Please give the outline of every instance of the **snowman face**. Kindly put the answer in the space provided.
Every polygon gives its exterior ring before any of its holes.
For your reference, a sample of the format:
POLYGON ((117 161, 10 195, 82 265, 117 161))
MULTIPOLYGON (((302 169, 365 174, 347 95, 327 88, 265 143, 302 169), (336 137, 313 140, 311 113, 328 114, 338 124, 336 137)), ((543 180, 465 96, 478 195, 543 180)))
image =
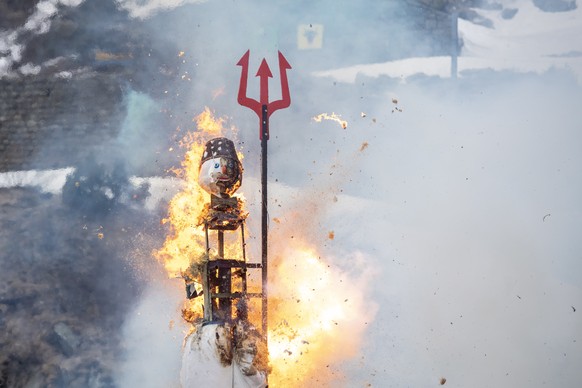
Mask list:
POLYGON ((226 165, 224 158, 217 158, 207 161, 209 165, 208 175, 212 180, 217 182, 220 181, 227 181, 229 178, 227 174, 227 170, 226 165))
POLYGON ((199 177, 199 182, 202 188, 211 193, 217 195, 228 194, 235 191, 240 184, 239 166, 237 162, 229 158, 220 157, 207 160, 201 165, 199 177))

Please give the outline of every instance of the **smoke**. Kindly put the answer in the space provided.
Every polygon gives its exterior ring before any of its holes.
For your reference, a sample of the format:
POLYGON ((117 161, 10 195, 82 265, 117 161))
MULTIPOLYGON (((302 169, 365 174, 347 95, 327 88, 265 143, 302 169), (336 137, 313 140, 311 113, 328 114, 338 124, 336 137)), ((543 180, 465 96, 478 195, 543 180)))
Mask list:
MULTIPOLYGON (((579 318, 574 310, 582 295, 578 280, 582 269, 576 259, 574 233, 579 227, 575 202, 580 193, 577 144, 580 115, 572 102, 580 98, 580 89, 569 73, 551 73, 540 77, 490 74, 455 83, 429 79, 409 85, 387 85, 384 101, 368 102, 367 117, 376 117, 376 124, 360 118, 361 125, 350 125, 352 138, 366 132, 369 144, 367 158, 357 165, 361 172, 347 190, 378 200, 373 211, 360 212, 361 227, 347 228, 358 234, 357 241, 379 260, 377 270, 382 271, 383 280, 372 292, 381 305, 376 321, 370 329, 365 361, 372 368, 353 371, 374 384, 425 385, 437 382, 441 375, 463 386, 518 385, 525 381, 537 387, 549 382, 567 386, 580 376, 559 374, 563 365, 574 365, 582 357, 575 344, 580 335, 579 318), (402 112, 391 112, 388 94, 397 95, 402 112), (389 353, 390 363, 383 362, 389 353)), ((355 117, 361 106, 338 111, 355 117)), ((342 241, 343 233, 336 230, 336 240, 342 241)))
POLYGON ((118 135, 112 143, 105 146, 105 150, 116 150, 130 171, 138 172, 142 175, 151 176, 160 174, 164 167, 177 162, 177 158, 170 159, 173 151, 168 151, 172 146, 169 128, 164 128, 168 123, 155 100, 146 93, 129 90, 124 97, 124 104, 126 108, 126 117, 121 125, 121 129, 118 135))
MULTIPOLYGON (((242 189, 249 204, 249 255, 259 257, 257 234, 260 211, 258 190, 259 152, 257 116, 236 103, 240 70, 235 64, 250 47, 251 57, 248 96, 258 99, 259 83, 253 76, 263 56, 277 75, 277 50, 281 50, 294 68, 288 71, 293 105, 272 115, 269 148, 270 203, 273 252, 278 251, 281 235, 289 240, 298 219, 310 243, 321 246, 336 274, 348 274, 354 282, 343 291, 358 294, 367 318, 376 314, 357 335, 359 352, 332 365, 347 386, 431 386, 445 376, 448 385, 480 387, 495 386, 573 386, 580 380, 581 344, 582 268, 578 260, 580 220, 580 131, 582 90, 568 70, 551 69, 538 75, 486 70, 467 72, 457 81, 421 75, 409 77, 404 85, 398 78, 355 76, 353 84, 310 75, 314 72, 426 53, 430 46, 410 24, 415 15, 403 3, 367 6, 330 2, 200 2, 119 2, 126 13, 139 19, 142 66, 125 86, 128 115, 116 147, 126 147, 130 166, 154 165, 159 175, 181 156, 164 142, 179 127, 182 132, 194 128, 191 119, 209 105, 219 116, 228 115, 239 129, 246 173, 242 189), (322 48, 302 49, 297 48, 299 26, 323 25, 322 48), (311 118, 326 112, 339 114, 348 124, 345 129, 331 121, 315 122, 311 118), (299 188, 282 195, 278 184, 299 188), (167 161, 157 165, 150 152, 156 152, 167 161), (293 220, 287 210, 299 208, 293 220)), ((129 256, 129 267, 100 274, 121 284, 136 275, 137 290, 124 300, 108 282, 100 288, 105 296, 121 302, 113 308, 117 326, 107 323, 127 352, 114 376, 120 386, 147 385, 149 381, 171 384, 179 364, 179 312, 174 301, 181 298, 173 280, 164 280, 149 253, 161 244, 163 231, 145 222, 149 229, 136 233, 144 223, 138 218, 131 226, 135 232, 131 246, 111 246, 102 257, 129 256)), ((63 8, 80 2, 42 2, 21 27, 0 36, 0 75, 14 74, 21 63, 28 36, 44 34, 63 8)), ((92 238, 84 253, 108 239, 107 225, 91 223, 84 232, 92 238)), ((270 80, 270 99, 279 98, 278 76, 270 80)), ((70 279, 59 275, 59 286, 70 279)), ((97 31, 89 31, 87 35, 104 37, 97 31)), ((21 70, 34 74, 34 66, 21 70)), ((83 275, 89 284, 94 276, 83 275)), ((17 366, 23 357, 10 361, 17 366)))
MULTIPOLYGON (((122 362, 121 351, 134 349, 137 338, 122 330, 127 316, 129 327, 152 329, 149 320, 134 322, 132 313, 147 310, 147 303, 139 305, 143 291, 148 302, 151 289, 149 283, 164 283, 151 280, 159 268, 151 255, 152 250, 160 245, 164 234, 159 225, 159 207, 154 203, 148 212, 144 207, 150 185, 143 181, 135 185, 129 176, 139 171, 162 175, 169 161, 162 154, 157 163, 161 145, 160 137, 173 131, 166 121, 157 119, 161 108, 148 105, 149 97, 134 89, 145 88, 139 76, 113 88, 126 90, 126 98, 113 101, 122 94, 108 93, 111 84, 83 83, 82 79, 96 81, 108 74, 114 79, 123 80, 118 68, 97 68, 78 70, 90 62, 82 61, 66 65, 74 69, 61 83, 72 85, 64 90, 73 94, 70 109, 63 107, 64 96, 52 93, 54 112, 23 117, 37 117, 48 129, 34 131, 35 123, 31 121, 33 135, 49 134, 41 140, 33 138, 34 148, 44 147, 36 157, 46 162, 45 150, 62 149, 49 163, 75 162, 75 157, 63 158, 63 152, 75 154, 76 149, 60 147, 63 140, 57 134, 65 134, 69 128, 82 134, 85 127, 88 135, 96 134, 94 144, 75 166, 47 172, 13 172, 2 175, 2 231, 0 238, 3 253, 0 262, 0 325, 2 334, 0 338, 0 386, 79 386, 96 387, 119 386, 118 381, 134 381, 138 376, 127 377, 127 371, 135 372, 133 362, 122 362), (114 140, 107 139, 107 123, 97 120, 103 114, 92 115, 98 108, 86 106, 92 93, 94 105, 105 95, 113 99, 106 104, 115 108, 110 117, 126 108, 128 120, 116 123, 118 136, 114 140), (29 188, 15 190, 14 186, 39 186, 42 192, 29 188), (56 115, 64 117, 63 121, 55 120, 56 115), (77 119, 85 112, 84 121, 77 119), (150 132, 141 132, 146 127, 150 132)), ((107 35, 101 30, 92 30, 100 21, 83 24, 75 16, 81 19, 89 14, 96 2, 40 1, 22 26, 2 34, 2 76, 32 75, 51 70, 52 66, 62 66, 58 60, 45 67, 62 50, 70 52, 107 35), (68 42, 61 41, 64 27, 76 32, 68 42), (43 68, 28 63, 18 68, 28 58, 36 58, 43 68), (52 36, 46 45, 38 43, 52 36)), ((8 115, 7 125, 15 119, 11 106, 28 102, 32 113, 38 114, 38 104, 31 95, 17 93, 2 106, 2 121, 8 115)), ((111 16, 104 25, 114 24, 125 15, 99 1, 98 12, 90 16, 111 16)), ((178 360, 183 327, 177 322, 175 331, 180 332, 175 343, 166 338, 159 340, 172 346, 178 360)), ((45 73, 37 84, 50 86, 60 81, 45 73)), ((152 61, 143 62, 144 69, 152 65, 152 61)), ((161 198, 172 189, 165 186, 161 198)), ((44 98, 51 96, 52 88, 48 88, 44 98)), ((159 334, 159 325, 152 330, 159 334)))
MULTIPOLYGON (((118 350, 119 331, 127 310, 140 293, 141 287, 137 277, 129 268, 127 256, 133 254, 134 224, 145 224, 146 217, 118 204, 113 213, 100 207, 72 207, 58 195, 42 194, 32 189, 11 189, 1 191, 3 230, 0 243, 3 249, 0 274, 3 286, 0 292, 0 302, 2 334, 0 340, 2 351, 0 366, 0 386, 23 386, 34 384, 61 386, 111 386, 115 365, 113 361, 118 350)), ((97 194, 86 193, 86 206, 97 194)), ((100 187, 92 186, 97 193, 100 187)), ((148 234, 142 226, 142 234, 148 234)))
POLYGON ((179 381, 181 362, 181 349, 184 338, 189 330, 186 323, 181 318, 179 312, 184 295, 182 279, 175 279, 169 282, 165 273, 157 272, 153 277, 149 271, 152 277, 148 282, 148 286, 137 305, 131 307, 128 311, 123 330, 124 355, 122 359, 121 366, 115 380, 118 386, 123 387, 139 386, 144 387, 180 387, 179 381))
MULTIPOLYGON (((313 242, 322 242, 334 265, 347 270, 355 251, 367 259, 354 263, 376 274, 367 281, 366 303, 379 305, 376 318, 362 335, 361 355, 339 363, 347 385, 405 386, 437 384, 441 377, 461 386, 573 384, 578 374, 562 372, 580 362, 578 314, 573 311, 581 299, 574 232, 579 229, 576 200, 580 195, 577 143, 580 115, 573 101, 580 101, 580 89, 567 72, 556 71, 537 76, 482 71, 455 82, 419 76, 402 85, 397 79, 357 77, 355 84, 343 84, 330 79, 310 78, 311 69, 340 67, 352 61, 366 62, 383 51, 362 42, 362 55, 339 57, 344 47, 326 39, 322 52, 302 52, 294 49, 294 38, 288 38, 300 22, 338 23, 357 38, 367 36, 357 29, 370 15, 363 11, 350 13, 352 23, 340 23, 345 16, 334 9, 313 8, 261 8, 262 20, 253 6, 218 12, 216 2, 171 12, 151 21, 161 35, 174 35, 193 77, 191 93, 183 96, 194 107, 206 105, 232 116, 240 131, 246 174, 242 189, 250 204, 249 230, 258 231, 258 195, 254 197, 259 161, 256 115, 235 104, 240 68, 233 66, 250 45, 253 71, 264 56, 273 70, 277 67, 276 57, 265 50, 273 36, 292 65, 289 75, 293 102, 290 108, 272 115, 269 166, 271 182, 301 187, 305 193, 296 202, 283 199, 272 189, 270 224, 287 209, 302 205, 317 221, 305 230, 313 242), (345 129, 332 122, 313 123, 312 117, 324 112, 337 112, 349 123, 345 129), (185 29, 179 20, 190 20, 185 29), (274 29, 273 21, 284 20, 274 29)), ((405 52, 412 40, 395 45, 385 58, 405 52)), ((250 79, 248 94, 256 98, 259 86, 250 79)), ((252 256, 257 257, 256 238, 250 238, 252 256)), ((281 216, 282 229, 295 223, 281 216)), ((271 99, 279 96, 274 78, 271 99)), ((397 19, 390 26, 403 26, 397 19)))

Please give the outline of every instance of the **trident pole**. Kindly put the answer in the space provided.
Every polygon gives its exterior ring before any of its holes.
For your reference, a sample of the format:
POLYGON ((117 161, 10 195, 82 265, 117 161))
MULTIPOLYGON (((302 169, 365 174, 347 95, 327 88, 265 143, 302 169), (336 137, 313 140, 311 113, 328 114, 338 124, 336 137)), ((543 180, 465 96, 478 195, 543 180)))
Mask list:
POLYGON ((265 340, 268 341, 268 291, 267 287, 268 271, 268 203, 267 179, 268 137, 268 105, 262 104, 261 131, 261 182, 262 204, 262 264, 262 330, 265 340))
POLYGON ((272 75, 266 60, 262 60, 256 76, 260 78, 260 102, 247 96, 247 86, 250 50, 241 57, 237 65, 242 67, 237 100, 240 105, 247 107, 254 111, 260 119, 259 135, 261 143, 261 183, 262 205, 262 257, 261 261, 262 275, 262 326, 263 336, 268 348, 268 289, 267 285, 268 277, 268 217, 267 166, 269 130, 269 116, 276 111, 289 107, 291 102, 288 83, 287 72, 291 67, 281 52, 278 52, 279 70, 282 98, 275 101, 269 102, 268 87, 268 80, 272 75))

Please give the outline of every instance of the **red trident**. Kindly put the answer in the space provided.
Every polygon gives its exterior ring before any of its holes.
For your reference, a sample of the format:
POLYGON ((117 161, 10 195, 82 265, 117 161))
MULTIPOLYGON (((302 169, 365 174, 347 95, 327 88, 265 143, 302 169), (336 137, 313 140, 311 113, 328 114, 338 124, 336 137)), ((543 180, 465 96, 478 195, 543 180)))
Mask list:
POLYGON ((265 58, 260 65, 256 76, 260 77, 260 101, 247 97, 247 85, 250 49, 242 56, 237 65, 242 67, 239 90, 237 99, 240 104, 251 109, 256 113, 260 120, 261 160, 262 226, 262 260, 261 264, 262 272, 262 330, 265 341, 267 342, 268 336, 267 313, 267 271, 268 267, 267 256, 268 241, 267 180, 267 142, 269 138, 269 118, 271 114, 277 110, 286 108, 291 104, 287 75, 287 69, 291 69, 291 67, 281 52, 278 53, 280 75, 281 81, 282 98, 273 102, 269 102, 268 90, 268 79, 273 77, 265 58))
POLYGON ((247 91, 248 74, 250 49, 241 58, 237 64, 242 67, 241 76, 238 94, 238 103, 253 110, 260 119, 264 121, 263 115, 266 115, 266 122, 262 122, 259 139, 262 139, 264 134, 269 139, 269 128, 268 121, 271 114, 277 110, 289 107, 291 102, 288 83, 287 72, 291 67, 281 52, 278 52, 279 67, 280 73, 282 95, 282 99, 271 102, 268 101, 269 97, 268 92, 268 82, 273 76, 269 67, 265 59, 263 59, 260 65, 256 76, 260 78, 260 101, 247 97, 246 93, 247 91))

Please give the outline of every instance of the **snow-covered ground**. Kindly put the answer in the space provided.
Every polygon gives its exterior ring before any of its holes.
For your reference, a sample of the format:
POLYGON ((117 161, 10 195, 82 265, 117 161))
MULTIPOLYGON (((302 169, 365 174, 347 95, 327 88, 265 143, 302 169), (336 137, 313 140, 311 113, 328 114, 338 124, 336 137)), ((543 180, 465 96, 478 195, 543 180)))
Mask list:
POLYGON ((15 171, 0 173, 0 188, 21 187, 37 187, 43 192, 55 194, 60 193, 65 183, 67 175, 74 171, 74 168, 69 168, 50 170, 41 170, 15 171))
MULTIPOLYGON (((462 19, 458 20, 459 36, 463 44, 458 60, 457 67, 459 76, 477 70, 490 70, 540 74, 552 69, 565 69, 571 71, 582 85, 582 39, 577 38, 582 36, 582 6, 568 12, 543 12, 529 0, 515 0, 511 2, 504 2, 505 6, 518 9, 514 17, 506 20, 498 10, 478 10, 479 14, 493 21, 493 28, 485 27, 462 19)), ((451 57, 424 57, 422 58, 410 58, 382 63, 356 65, 351 67, 317 72, 315 75, 321 77, 331 77, 339 81, 353 83, 358 74, 370 77, 386 76, 405 79, 412 76, 421 74, 446 78, 451 76, 451 57)))

